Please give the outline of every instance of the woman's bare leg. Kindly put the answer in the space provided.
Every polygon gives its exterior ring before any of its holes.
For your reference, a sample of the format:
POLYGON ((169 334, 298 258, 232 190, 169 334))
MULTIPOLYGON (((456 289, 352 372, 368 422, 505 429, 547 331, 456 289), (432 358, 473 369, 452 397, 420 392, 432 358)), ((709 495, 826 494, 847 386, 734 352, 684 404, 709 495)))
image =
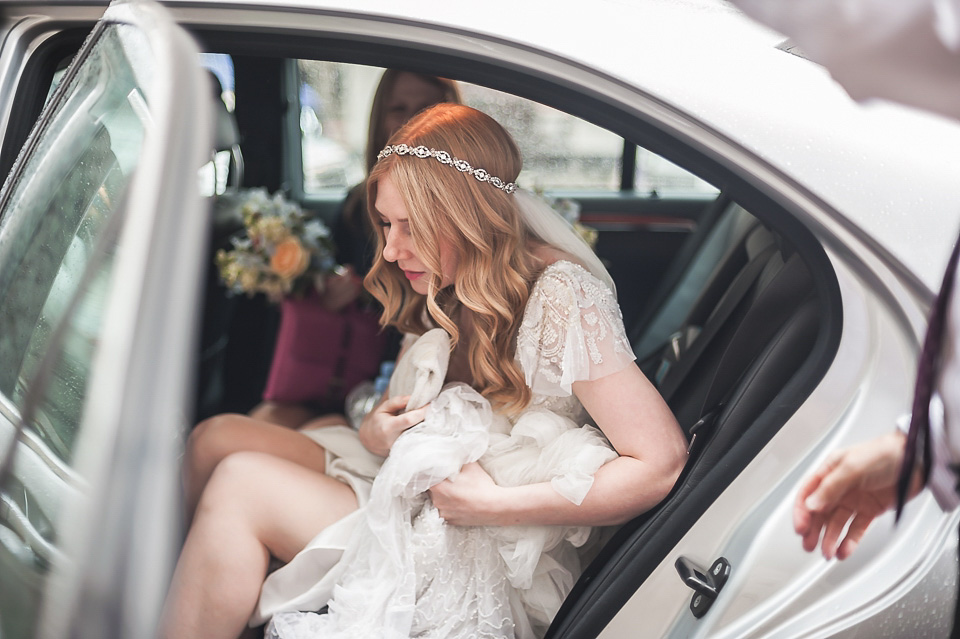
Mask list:
POLYGON ((287 562, 320 531, 358 508, 356 498, 349 486, 293 462, 257 452, 241 452, 229 456, 217 466, 204 492, 176 568, 164 616, 162 636, 171 639, 216 638, 236 638, 244 629, 255 607, 271 555, 287 562))
POLYGON ((262 421, 240 414, 224 414, 212 417, 198 424, 191 433, 187 443, 183 466, 183 478, 186 513, 189 520, 196 508, 204 488, 218 464, 230 454, 246 451, 261 452, 294 462, 309 469, 323 473, 325 468, 325 450, 315 442, 296 430, 262 421))

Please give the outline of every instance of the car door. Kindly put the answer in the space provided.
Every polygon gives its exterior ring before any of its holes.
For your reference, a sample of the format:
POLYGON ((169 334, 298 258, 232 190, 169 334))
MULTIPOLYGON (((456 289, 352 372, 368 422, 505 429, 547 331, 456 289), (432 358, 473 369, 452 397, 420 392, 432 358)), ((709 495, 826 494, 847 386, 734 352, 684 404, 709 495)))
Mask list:
POLYGON ((178 472, 179 441, 186 418, 201 258, 206 240, 205 204, 198 192, 198 168, 210 157, 212 122, 209 84, 197 65, 195 44, 153 0, 128 0, 111 4, 73 61, 31 133, 0 194, 0 448, 0 635, 5 639, 36 636, 145 637, 152 636, 180 538, 178 472))

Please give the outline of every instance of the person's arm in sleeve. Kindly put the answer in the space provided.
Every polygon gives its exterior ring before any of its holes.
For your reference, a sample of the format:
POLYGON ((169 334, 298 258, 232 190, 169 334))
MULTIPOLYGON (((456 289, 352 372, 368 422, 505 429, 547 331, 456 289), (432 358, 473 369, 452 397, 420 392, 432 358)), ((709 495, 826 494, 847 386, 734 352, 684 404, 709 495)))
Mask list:
POLYGON ((960 0, 731 0, 747 15, 789 37, 807 58, 824 66, 852 97, 858 101, 874 98, 887 99, 956 118, 960 116, 960 41, 960 0))

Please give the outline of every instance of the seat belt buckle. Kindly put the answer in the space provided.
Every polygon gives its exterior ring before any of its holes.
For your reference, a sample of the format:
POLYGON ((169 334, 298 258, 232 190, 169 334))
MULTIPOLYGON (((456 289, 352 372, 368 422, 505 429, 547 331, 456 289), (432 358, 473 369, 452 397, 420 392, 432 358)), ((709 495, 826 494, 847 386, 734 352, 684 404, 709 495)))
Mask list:
POLYGON ((713 422, 723 405, 722 402, 705 414, 693 425, 690 427, 689 432, 691 436, 687 449, 687 455, 689 455, 698 436, 700 430, 706 425, 713 422))

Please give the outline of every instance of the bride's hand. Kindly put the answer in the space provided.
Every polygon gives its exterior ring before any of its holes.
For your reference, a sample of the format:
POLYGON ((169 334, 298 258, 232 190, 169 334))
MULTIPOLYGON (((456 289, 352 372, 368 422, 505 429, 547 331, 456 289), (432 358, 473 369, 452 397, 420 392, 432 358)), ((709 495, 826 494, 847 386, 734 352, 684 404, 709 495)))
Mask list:
POLYGON ((339 267, 336 272, 329 275, 322 279, 322 287, 315 286, 319 292, 319 297, 324 308, 332 313, 338 313, 359 297, 360 293, 363 291, 362 278, 356 274, 352 266, 339 267))
POLYGON ((499 496, 503 489, 495 484, 492 478, 477 462, 464 465, 459 474, 452 480, 444 480, 429 490, 430 497, 439 514, 447 523, 461 526, 498 525, 497 514, 497 504, 501 503, 499 496))
POLYGON ((384 457, 388 455, 393 444, 404 431, 424 420, 428 404, 421 408, 402 413, 409 400, 409 396, 400 396, 384 400, 364 418, 359 429, 359 438, 364 447, 374 454, 384 457))

